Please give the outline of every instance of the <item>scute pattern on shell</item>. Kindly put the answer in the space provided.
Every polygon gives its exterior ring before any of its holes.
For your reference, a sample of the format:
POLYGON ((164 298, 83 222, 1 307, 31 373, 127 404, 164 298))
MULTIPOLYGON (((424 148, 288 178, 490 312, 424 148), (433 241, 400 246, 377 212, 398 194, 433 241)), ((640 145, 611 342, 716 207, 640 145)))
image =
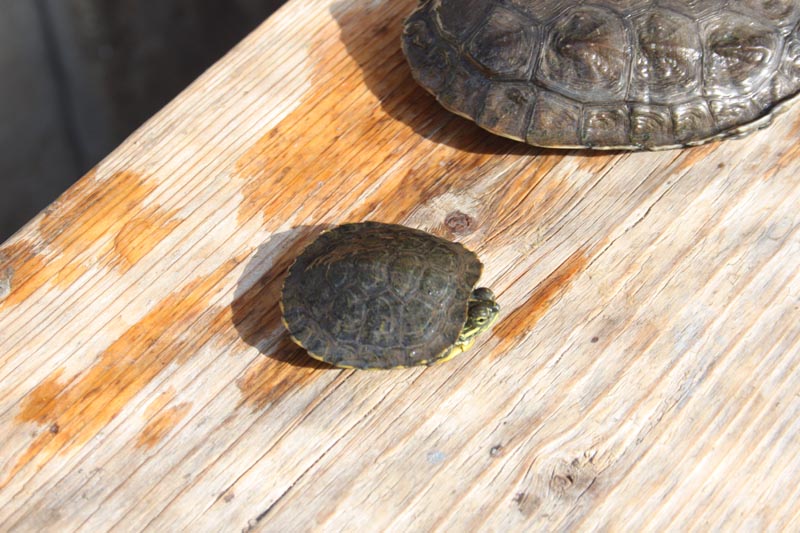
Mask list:
POLYGON ((660 149, 699 144, 724 137, 744 135, 769 124, 771 117, 780 107, 800 93, 800 2, 796 0, 441 0, 424 0, 406 21, 402 45, 415 78, 448 109, 474 121, 487 130, 537 146, 575 148, 660 149))
POLYGON ((323 233, 300 254, 291 268, 284 284, 282 300, 284 322, 292 336, 314 356, 332 364, 360 368, 390 368, 430 363, 444 355, 457 339, 466 319, 468 300, 482 270, 482 265, 475 254, 460 245, 421 231, 398 225, 373 222, 343 224, 323 233))

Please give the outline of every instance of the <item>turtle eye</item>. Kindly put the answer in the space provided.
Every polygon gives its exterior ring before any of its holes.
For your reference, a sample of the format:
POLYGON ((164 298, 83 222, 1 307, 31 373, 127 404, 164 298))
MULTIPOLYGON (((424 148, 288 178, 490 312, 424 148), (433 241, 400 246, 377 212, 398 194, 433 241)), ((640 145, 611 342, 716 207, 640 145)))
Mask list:
POLYGON ((482 316, 476 318, 476 323, 480 325, 485 323, 486 321, 486 317, 482 316))

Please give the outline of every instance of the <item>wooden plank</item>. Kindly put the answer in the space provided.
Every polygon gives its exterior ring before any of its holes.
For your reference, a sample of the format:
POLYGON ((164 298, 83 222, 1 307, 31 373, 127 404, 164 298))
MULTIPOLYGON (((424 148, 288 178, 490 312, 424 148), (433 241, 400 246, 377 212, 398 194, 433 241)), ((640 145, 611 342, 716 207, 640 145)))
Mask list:
POLYGON ((412 82, 399 49, 400 22, 415 2, 291 1, 0 249, 0 432, 0 525, 6 530, 383 530, 754 529, 797 530, 800 526, 800 382, 800 214, 799 108, 747 139, 660 153, 557 152, 532 148, 492 136, 443 110, 412 82), (384 372, 335 371, 307 359, 282 330, 277 305, 282 277, 295 254, 316 234, 333 223, 366 219, 400 222, 461 241, 478 252, 486 266, 483 282, 495 290, 504 309, 500 321, 472 350, 441 366, 384 372))

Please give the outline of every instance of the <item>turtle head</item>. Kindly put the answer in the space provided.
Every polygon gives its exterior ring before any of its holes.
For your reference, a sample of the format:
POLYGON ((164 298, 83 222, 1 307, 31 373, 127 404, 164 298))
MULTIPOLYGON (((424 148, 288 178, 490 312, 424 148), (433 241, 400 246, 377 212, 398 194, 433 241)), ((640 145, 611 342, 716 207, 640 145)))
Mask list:
POLYGON ((468 312, 466 321, 463 327, 456 345, 463 351, 467 350, 473 343, 476 337, 489 328, 496 319, 499 312, 499 306, 495 300, 495 296, 490 289, 481 287, 473 290, 468 303, 468 312))

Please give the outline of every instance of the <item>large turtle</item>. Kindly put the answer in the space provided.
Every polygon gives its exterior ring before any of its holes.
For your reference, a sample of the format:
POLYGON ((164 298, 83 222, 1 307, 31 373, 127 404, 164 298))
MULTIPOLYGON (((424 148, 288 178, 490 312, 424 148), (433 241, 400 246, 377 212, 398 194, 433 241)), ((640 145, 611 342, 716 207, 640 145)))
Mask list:
POLYGON ((468 349, 477 335, 488 328, 500 311, 491 289, 474 288, 481 274, 482 265, 475 254, 460 245, 421 231, 398 225, 373 222, 340 225, 323 233, 300 254, 291 267, 284 283, 281 304, 284 324, 295 341, 313 357, 340 367, 381 369, 434 364, 448 359, 468 349))
POLYGON ((540 146, 566 148, 661 149, 692 145, 752 132, 769 124, 774 113, 800 92, 800 1, 789 0, 424 0, 405 22, 402 45, 415 79, 448 109, 497 134, 540 146))

